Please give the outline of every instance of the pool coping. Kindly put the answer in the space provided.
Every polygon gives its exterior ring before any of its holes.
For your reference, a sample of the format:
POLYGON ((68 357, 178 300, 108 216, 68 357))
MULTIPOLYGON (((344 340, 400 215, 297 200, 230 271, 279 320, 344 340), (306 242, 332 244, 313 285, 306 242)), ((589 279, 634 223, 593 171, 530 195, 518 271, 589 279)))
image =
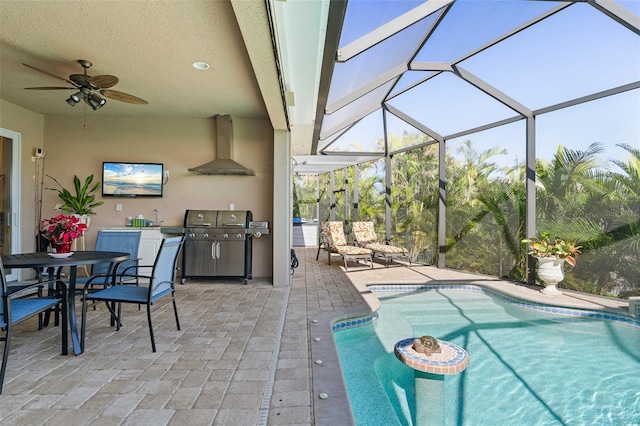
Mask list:
MULTIPOLYGON (((426 280, 424 276, 419 280, 398 280, 393 284, 389 284, 389 278, 381 282, 365 275, 347 274, 352 286, 357 290, 361 302, 344 309, 323 312, 314 317, 309 324, 314 421, 316 426, 356 425, 350 402, 334 337, 336 330, 359 326, 374 320, 381 305, 371 288, 377 286, 401 287, 406 286, 431 286, 440 287, 453 286, 455 281, 455 286, 468 285, 484 288, 507 298, 526 301, 525 305, 545 307, 558 306, 572 310, 588 310, 598 314, 610 313, 617 317, 628 317, 640 327, 640 323, 630 316, 626 300, 608 298, 570 291, 562 289, 563 295, 550 297, 539 292, 540 287, 492 277, 480 278, 476 275, 456 271, 435 269, 442 272, 431 275, 444 275, 440 279, 432 277, 426 280)), ((408 269, 414 268, 403 266, 408 269)))

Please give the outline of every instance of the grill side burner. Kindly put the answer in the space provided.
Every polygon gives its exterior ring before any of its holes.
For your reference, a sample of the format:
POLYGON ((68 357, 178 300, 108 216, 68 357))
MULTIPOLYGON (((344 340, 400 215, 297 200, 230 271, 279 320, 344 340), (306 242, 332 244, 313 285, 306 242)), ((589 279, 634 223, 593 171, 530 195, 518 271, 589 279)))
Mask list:
POLYGON ((194 210, 186 210, 184 223, 186 234, 183 252, 183 283, 186 278, 240 278, 246 285, 248 279, 252 279, 252 238, 255 230, 249 228, 252 217, 251 211, 194 210))

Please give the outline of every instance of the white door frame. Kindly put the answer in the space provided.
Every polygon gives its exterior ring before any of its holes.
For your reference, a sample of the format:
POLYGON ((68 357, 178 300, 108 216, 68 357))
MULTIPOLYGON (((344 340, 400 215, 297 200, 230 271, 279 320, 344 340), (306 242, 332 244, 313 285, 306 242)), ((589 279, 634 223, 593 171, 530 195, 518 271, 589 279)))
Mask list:
MULTIPOLYGON (((10 130, 6 129, 0 127, 0 136, 7 138, 12 140, 11 191, 11 211, 7 213, 7 225, 11 227, 11 253, 19 253, 21 245, 21 234, 22 230, 20 217, 21 207, 21 200, 20 196, 22 187, 21 182, 21 134, 10 130)), ((18 272, 20 270, 14 268, 10 274, 7 274, 7 280, 11 281, 19 279, 18 272)))

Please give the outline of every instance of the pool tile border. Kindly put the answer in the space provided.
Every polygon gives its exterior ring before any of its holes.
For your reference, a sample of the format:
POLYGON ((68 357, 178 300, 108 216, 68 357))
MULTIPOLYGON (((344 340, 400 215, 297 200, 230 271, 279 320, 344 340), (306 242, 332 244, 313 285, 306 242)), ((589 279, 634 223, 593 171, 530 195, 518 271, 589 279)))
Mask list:
MULTIPOLYGON (((549 315, 582 319, 597 319, 614 321, 624 325, 640 329, 640 319, 624 314, 604 311, 563 307, 522 300, 478 285, 462 284, 457 285, 443 284, 376 284, 367 286, 370 291, 385 292, 410 292, 434 290, 465 291, 474 291, 492 295, 521 308, 530 310, 549 315)), ((370 324, 379 317, 375 312, 368 315, 339 319, 331 323, 331 328, 334 333, 339 331, 370 324)))

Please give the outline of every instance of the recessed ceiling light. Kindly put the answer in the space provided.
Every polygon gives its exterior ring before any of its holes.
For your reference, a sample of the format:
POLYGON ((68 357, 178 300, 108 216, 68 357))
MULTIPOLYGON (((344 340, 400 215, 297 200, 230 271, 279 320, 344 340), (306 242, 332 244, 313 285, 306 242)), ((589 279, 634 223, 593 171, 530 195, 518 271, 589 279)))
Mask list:
POLYGON ((206 70, 210 68, 210 65, 204 62, 196 61, 198 62, 193 62, 192 66, 197 69, 200 70, 206 70))

